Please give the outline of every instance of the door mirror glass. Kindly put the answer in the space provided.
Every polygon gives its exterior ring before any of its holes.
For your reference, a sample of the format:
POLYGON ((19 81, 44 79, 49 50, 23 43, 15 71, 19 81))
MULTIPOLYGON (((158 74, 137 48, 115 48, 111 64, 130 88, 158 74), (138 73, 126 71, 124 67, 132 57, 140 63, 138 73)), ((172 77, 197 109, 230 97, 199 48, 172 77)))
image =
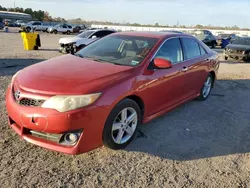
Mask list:
POLYGON ((154 64, 157 68, 162 69, 167 69, 172 67, 172 65, 171 61, 161 58, 155 58, 154 60, 154 64))

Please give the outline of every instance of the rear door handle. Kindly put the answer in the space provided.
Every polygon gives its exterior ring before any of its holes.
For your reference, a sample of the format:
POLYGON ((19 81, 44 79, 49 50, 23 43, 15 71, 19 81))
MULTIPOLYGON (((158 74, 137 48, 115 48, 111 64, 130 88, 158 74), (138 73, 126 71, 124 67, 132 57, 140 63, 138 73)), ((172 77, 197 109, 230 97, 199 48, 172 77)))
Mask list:
POLYGON ((183 67, 182 72, 186 72, 188 69, 188 67, 183 67))

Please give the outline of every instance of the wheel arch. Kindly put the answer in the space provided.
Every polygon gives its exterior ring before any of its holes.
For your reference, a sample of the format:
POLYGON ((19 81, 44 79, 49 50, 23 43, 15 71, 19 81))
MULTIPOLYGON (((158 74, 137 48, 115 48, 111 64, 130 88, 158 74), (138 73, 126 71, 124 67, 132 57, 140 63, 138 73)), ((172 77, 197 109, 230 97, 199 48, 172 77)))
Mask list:
POLYGON ((216 75, 214 71, 210 71, 211 76, 212 74, 213 80, 212 87, 214 87, 215 79, 216 79, 216 75))
POLYGON ((141 116, 142 120, 141 118, 142 122, 144 118, 145 106, 144 102, 141 97, 140 97, 136 95, 130 95, 122 99, 122 100, 126 99, 130 99, 136 102, 138 105, 141 111, 141 116))

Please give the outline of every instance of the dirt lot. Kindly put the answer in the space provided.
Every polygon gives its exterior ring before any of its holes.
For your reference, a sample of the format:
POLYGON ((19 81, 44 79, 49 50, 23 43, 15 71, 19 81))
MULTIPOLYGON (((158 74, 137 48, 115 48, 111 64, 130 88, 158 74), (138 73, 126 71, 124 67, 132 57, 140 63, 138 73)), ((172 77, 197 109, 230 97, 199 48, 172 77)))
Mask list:
POLYGON ((199 188, 206 187, 240 187, 250 187, 250 123, 249 119, 250 107, 250 64, 242 64, 231 62, 221 62, 218 80, 210 98, 205 102, 192 101, 161 117, 145 125, 140 127, 140 132, 134 142, 125 150, 113 151, 103 147, 85 154, 74 156, 65 155, 47 150, 30 144, 20 139, 7 123, 7 116, 5 108, 5 91, 13 73, 26 66, 59 55, 57 51, 59 35, 41 34, 42 50, 27 52, 23 50, 20 34, 14 33, 0 33, 0 188, 24 187, 105 187, 195 187, 199 188))

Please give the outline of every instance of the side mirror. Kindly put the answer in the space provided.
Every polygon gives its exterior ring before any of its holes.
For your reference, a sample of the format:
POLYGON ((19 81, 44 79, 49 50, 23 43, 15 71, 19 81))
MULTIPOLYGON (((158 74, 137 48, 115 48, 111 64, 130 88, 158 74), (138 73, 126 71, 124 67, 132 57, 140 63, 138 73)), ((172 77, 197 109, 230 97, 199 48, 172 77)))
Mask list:
POLYGON ((172 67, 172 65, 171 61, 161 58, 155 58, 154 60, 154 64, 157 68, 162 69, 167 69, 172 67))
POLYGON ((94 39, 98 37, 97 36, 94 35, 90 38, 94 39))

